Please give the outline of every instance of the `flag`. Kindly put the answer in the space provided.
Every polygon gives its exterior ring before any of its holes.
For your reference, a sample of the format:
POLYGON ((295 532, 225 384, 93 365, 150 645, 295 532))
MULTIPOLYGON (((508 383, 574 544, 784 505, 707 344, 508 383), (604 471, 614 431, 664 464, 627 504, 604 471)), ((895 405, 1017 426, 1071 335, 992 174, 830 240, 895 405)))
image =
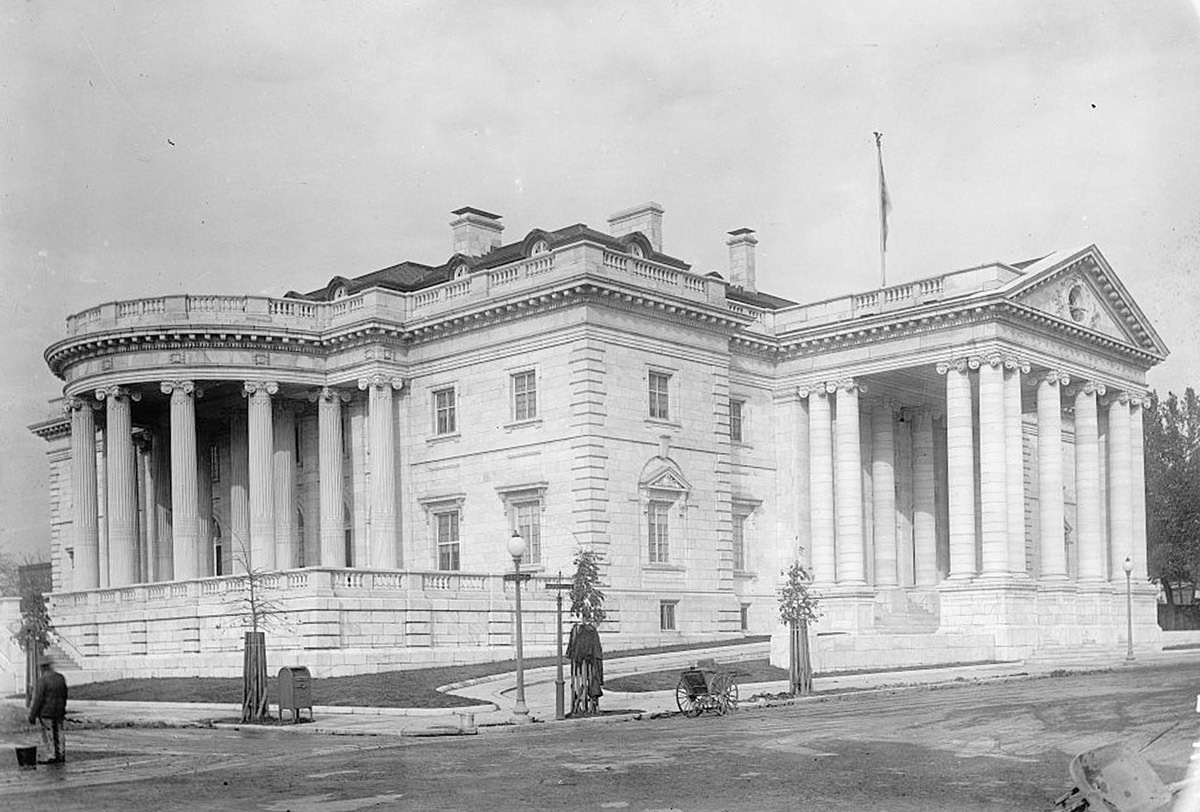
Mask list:
POLYGON ((892 209, 892 205, 885 176, 882 155, 882 133, 875 132, 878 155, 880 207, 880 228, 881 252, 886 252, 888 232, 888 219, 892 209))

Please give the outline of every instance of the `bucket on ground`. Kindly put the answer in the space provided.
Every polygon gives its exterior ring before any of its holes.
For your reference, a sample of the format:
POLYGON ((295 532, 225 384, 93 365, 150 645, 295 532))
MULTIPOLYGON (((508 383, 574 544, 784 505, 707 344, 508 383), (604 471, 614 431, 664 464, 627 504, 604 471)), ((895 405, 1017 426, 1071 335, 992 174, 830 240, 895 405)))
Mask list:
POLYGON ((16 746, 15 750, 18 766, 22 769, 36 769, 37 763, 37 746, 16 746))

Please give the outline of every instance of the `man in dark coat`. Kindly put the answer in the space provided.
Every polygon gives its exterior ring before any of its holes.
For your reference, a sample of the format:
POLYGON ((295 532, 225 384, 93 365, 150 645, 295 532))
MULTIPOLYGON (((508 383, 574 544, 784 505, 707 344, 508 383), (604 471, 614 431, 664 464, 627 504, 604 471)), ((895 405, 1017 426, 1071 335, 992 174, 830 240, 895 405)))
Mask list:
POLYGON ((28 716, 29 723, 33 724, 35 719, 40 721, 43 741, 48 747, 52 740, 54 751, 54 759, 48 759, 45 763, 64 763, 66 750, 64 724, 68 690, 65 678, 55 670, 51 661, 47 660, 41 664, 41 675, 38 682, 28 716))

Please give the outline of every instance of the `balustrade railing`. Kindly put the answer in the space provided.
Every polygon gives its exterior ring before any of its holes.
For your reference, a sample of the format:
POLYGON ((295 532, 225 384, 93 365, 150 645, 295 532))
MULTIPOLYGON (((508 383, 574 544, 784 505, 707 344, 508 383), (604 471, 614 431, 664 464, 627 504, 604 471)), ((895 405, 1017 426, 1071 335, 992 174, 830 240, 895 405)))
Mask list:
MULTIPOLYGON (((335 594, 349 592, 366 596, 374 592, 417 591, 427 593, 466 592, 482 593, 511 591, 511 582, 503 580, 502 574, 441 571, 378 571, 354 569, 309 568, 257 575, 255 587, 264 593, 279 596, 309 594, 331 591, 335 594)), ((249 589, 249 575, 240 574, 174 582, 141 584, 125 587, 55 593, 53 599, 57 606, 86 608, 94 602, 104 606, 137 605, 151 601, 212 599, 230 600, 246 595, 249 589)), ((536 573, 530 581, 530 590, 541 592, 542 582, 553 579, 536 573)))

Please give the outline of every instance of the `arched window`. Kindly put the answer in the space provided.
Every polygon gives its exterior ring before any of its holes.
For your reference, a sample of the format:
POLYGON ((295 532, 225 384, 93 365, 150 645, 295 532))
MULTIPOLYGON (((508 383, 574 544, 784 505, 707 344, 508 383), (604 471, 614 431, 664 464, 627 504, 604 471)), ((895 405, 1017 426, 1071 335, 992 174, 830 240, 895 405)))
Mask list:
POLYGON ((465 278, 469 273, 469 267, 464 263, 457 265, 454 271, 453 276, 454 279, 458 279, 465 278))
POLYGON ((633 258, 644 258, 644 252, 642 247, 639 243, 635 242, 630 245, 630 253, 633 258))
POLYGON ((331 296, 333 300, 337 300, 345 298, 348 294, 346 286, 340 283, 339 285, 335 286, 331 296))
POLYGON ((549 249, 548 243, 543 239, 538 239, 533 245, 531 251, 531 256, 536 256, 548 253, 549 249))

